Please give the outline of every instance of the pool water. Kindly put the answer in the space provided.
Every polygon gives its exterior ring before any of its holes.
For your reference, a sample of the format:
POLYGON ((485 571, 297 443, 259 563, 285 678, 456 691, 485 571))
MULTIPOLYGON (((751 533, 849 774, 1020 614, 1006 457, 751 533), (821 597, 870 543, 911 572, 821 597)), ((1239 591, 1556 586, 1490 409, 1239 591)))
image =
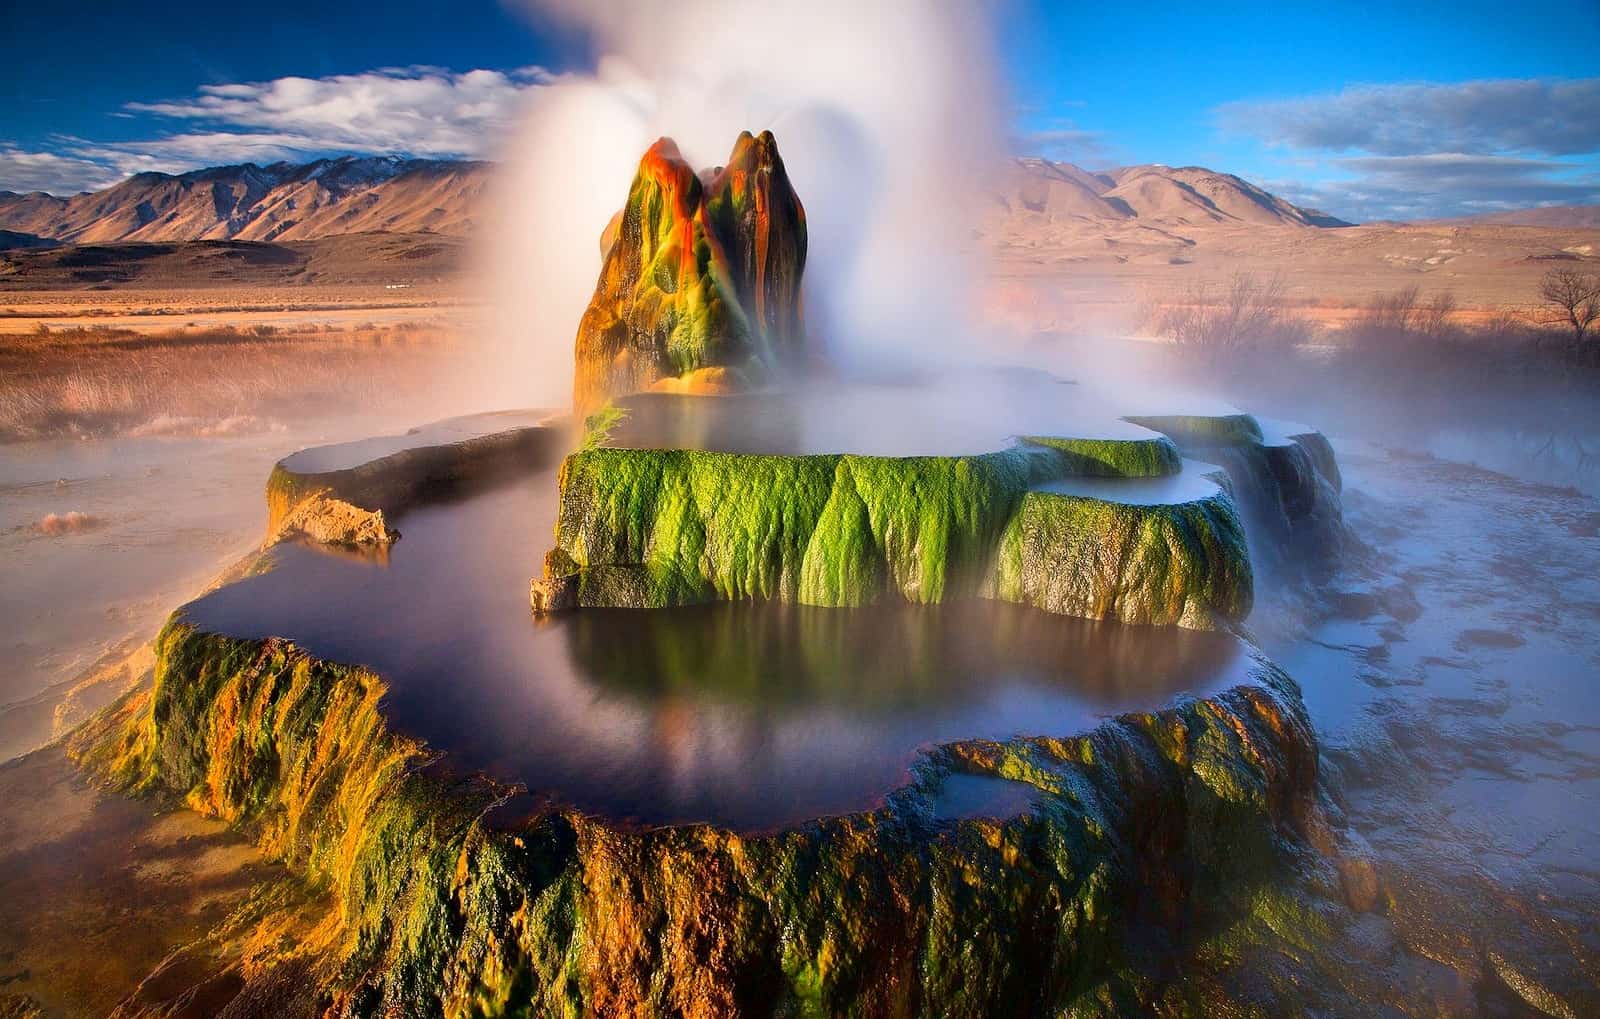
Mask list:
MULTIPOLYGON (((590 610, 536 620, 525 593, 553 533, 557 484, 553 472, 541 472, 461 501, 418 508, 394 521, 403 536, 383 558, 331 555, 311 545, 279 545, 271 571, 213 592, 185 606, 184 615, 204 629, 242 637, 283 636, 328 660, 370 666, 388 680, 384 711, 392 724, 447 752, 453 764, 526 785, 531 792, 605 817, 647 824, 709 822, 744 830, 763 830, 871 807, 911 779, 911 768, 924 748, 964 738, 1081 733, 1109 714, 1159 706, 1249 680, 1252 663, 1242 643, 1229 635, 1073 620, 1014 605, 977 601, 923 607, 898 602, 850 610, 749 602, 658 610, 590 610)), ((1024 809, 1027 798, 1001 789, 998 798, 1024 809)), ((969 792, 952 811, 981 811, 969 792)))

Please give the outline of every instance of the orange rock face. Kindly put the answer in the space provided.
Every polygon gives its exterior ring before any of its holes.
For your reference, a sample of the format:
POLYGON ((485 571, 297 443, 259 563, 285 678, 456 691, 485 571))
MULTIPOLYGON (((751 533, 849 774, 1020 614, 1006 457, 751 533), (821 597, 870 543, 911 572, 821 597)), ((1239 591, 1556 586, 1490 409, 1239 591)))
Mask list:
POLYGON ((742 132, 726 166, 697 175, 668 138, 659 139, 643 156, 624 207, 603 235, 604 264, 594 295, 579 325, 573 403, 582 415, 613 397, 652 388, 695 388, 662 380, 716 378, 720 390, 760 384, 798 361, 806 339, 800 289, 806 250, 806 218, 769 131, 757 136, 742 132))

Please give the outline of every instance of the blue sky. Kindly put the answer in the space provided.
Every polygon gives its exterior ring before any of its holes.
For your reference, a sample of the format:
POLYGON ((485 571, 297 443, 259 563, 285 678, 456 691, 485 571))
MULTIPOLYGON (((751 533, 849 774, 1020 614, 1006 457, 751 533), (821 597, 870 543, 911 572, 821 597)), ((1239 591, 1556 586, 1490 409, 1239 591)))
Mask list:
MULTIPOLYGON (((1447 215, 1537 204, 1600 201, 1600 8, 1596 0, 1522 3, 1387 4, 1362 10, 1335 4, 1221 4, 1072 5, 1018 0, 1000 8, 998 54, 1012 106, 1013 148, 1094 167, 1139 162, 1204 165, 1240 174, 1292 199, 1353 219, 1447 215)), ((525 91, 564 71, 589 69, 594 58, 587 38, 555 22, 491 0, 395 0, 382 6, 292 2, 215 6, 1 1, 10 47, 0 69, 0 189, 71 193, 143 169, 177 170, 216 163, 303 157, 342 151, 399 151, 426 156, 476 156, 525 91)))

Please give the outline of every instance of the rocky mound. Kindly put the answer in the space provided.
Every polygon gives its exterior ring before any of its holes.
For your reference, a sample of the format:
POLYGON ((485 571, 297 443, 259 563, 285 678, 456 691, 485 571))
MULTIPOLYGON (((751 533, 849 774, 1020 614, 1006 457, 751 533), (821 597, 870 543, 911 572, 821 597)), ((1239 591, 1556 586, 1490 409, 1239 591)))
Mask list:
MULTIPOLYGON (((316 899, 263 891, 236 919, 264 932, 211 957, 200 942, 140 988, 130 1011, 171 1015, 203 979, 219 1004, 277 1003, 279 1014, 372 1015, 932 1015, 1150 1013, 1157 1005, 1140 961, 1181 944, 1221 952, 1258 916, 1291 939, 1316 926, 1272 891, 1274 878, 1299 864, 1326 890, 1334 878, 1311 848, 1327 833, 1317 794, 1317 746, 1296 685, 1258 655, 1232 688, 1105 720, 1090 731, 939 742, 876 808, 748 834, 714 824, 643 826, 587 814, 529 790, 451 768, 442 750, 396 730, 384 712, 387 679, 370 669, 320 658, 280 637, 239 638, 204 630, 178 613, 157 641, 154 677, 72 735, 69 751, 89 771, 128 791, 154 794, 249 831, 316 899), (975 784, 1016 808, 946 811, 952 789, 975 784)), ((1109 503, 1034 488, 1039 479, 1084 468, 1119 483, 1185 471, 1165 438, 1117 444, 1031 440, 986 457, 773 456, 599 448, 577 453, 563 467, 562 521, 581 553, 626 558, 645 546, 672 557, 633 579, 751 597, 813 587, 843 605, 881 584, 924 602, 980 580, 985 549, 999 539, 1016 559, 1000 579, 1030 601, 1071 603, 1081 593, 1028 582, 1093 565, 1093 551, 1030 570, 1026 546, 1051 533, 1128 534, 1130 553, 1109 556, 1166 583, 1188 584, 1146 552, 1209 558, 1189 526, 1222 513, 1199 529, 1230 537, 1248 591, 1248 565, 1226 495, 1160 507, 1109 503)), ((307 451, 280 464, 269 492, 275 513, 312 489, 401 506, 448 478, 496 466, 505 430, 445 423, 468 437, 439 444, 441 424, 415 435, 307 451)), ((1171 430, 1264 434, 1243 415, 1171 430)))
POLYGON ((1251 553, 1257 568, 1293 574, 1328 567, 1343 543, 1345 533, 1340 495, 1342 482, 1334 451, 1325 436, 1310 427, 1290 422, 1263 421, 1247 414, 1214 416, 1137 416, 1127 419, 1168 436, 1188 456, 1219 465, 1226 473, 1251 537, 1251 553))
POLYGON ((828 606, 862 605, 893 597, 924 604, 985 595, 1079 617, 1208 628, 1244 618, 1252 603, 1252 575, 1244 533, 1231 499, 1220 487, 1196 500, 1135 506, 1035 490, 1038 485, 1073 475, 1087 461, 1097 476, 1155 474, 1170 466, 1146 461, 1175 455, 1167 442, 1093 442, 1090 458, 1069 440, 1040 440, 977 456, 748 455, 687 450, 591 449, 572 454, 562 466, 557 542, 530 594, 538 612, 581 607, 652 607, 755 598, 828 606))
POLYGON ((798 358, 805 338, 800 289, 806 251, 806 220, 770 131, 757 137, 742 132, 726 165, 697 175, 669 138, 660 139, 644 155, 619 218, 607 231, 604 262, 596 291, 579 325, 573 402, 580 413, 589 412, 612 397, 657 387, 717 392, 762 380, 798 358))
MULTIPOLYGON (((1107 721, 1088 734, 949 743, 930 753, 913 784, 893 793, 881 808, 751 836, 708 825, 638 829, 547 804, 522 813, 510 802, 519 790, 439 766, 438 752, 389 729, 380 706, 386 683, 370 671, 320 660, 280 639, 240 640, 203 633, 174 619, 159 639, 155 680, 74 735, 70 750, 80 763, 124 790, 157 793, 254 833, 261 846, 325 895, 329 910, 303 939, 257 937, 233 960, 189 959, 196 969, 231 967, 213 982, 241 1002, 277 1001, 284 1015, 931 1015, 1054 1014, 1075 1004, 1119 1003, 1130 1013, 1150 1007, 1125 969, 1151 935, 1168 942, 1243 915, 1316 824, 1316 744, 1294 683, 1263 662, 1248 682, 1213 697, 1107 721), (1031 805, 1017 816, 940 819, 936 802, 950 783, 975 780, 1023 787, 1031 805)), ((172 1014, 177 974, 140 989, 147 1014, 172 1014)), ((291 930, 294 919, 268 895, 248 919, 263 930, 291 930)))

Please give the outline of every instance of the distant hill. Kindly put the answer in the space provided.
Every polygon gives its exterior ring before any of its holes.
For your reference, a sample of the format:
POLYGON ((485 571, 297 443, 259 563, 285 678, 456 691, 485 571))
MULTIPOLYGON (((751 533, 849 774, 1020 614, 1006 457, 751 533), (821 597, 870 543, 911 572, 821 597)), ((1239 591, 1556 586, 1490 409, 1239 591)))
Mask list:
MULTIPOLYGON (((470 231, 477 202, 487 182, 490 163, 377 157, 345 157, 304 163, 246 164, 203 169, 182 174, 142 173, 104 190, 63 198, 44 193, 0 193, 0 231, 28 236, 0 239, 0 247, 152 241, 223 240, 294 241, 361 232, 466 234, 470 231)), ((994 187, 999 213, 1052 222, 1129 222, 1162 227, 1227 225, 1344 226, 1340 220, 1296 206, 1237 177, 1198 167, 1132 166, 1097 172, 1043 159, 1018 159, 1009 164, 994 187)))
POLYGON ((1559 205, 1487 214, 1448 221, 1461 223, 1548 227, 1555 228, 1600 228, 1600 205, 1559 205))
POLYGON ((34 234, 4 229, 0 229, 0 250, 43 248, 58 246, 60 242, 38 236, 34 234))
POLYGON ((1201 167, 1173 167, 1151 164, 1091 172, 1074 165, 1037 158, 1015 159, 1000 179, 995 195, 1003 214, 1021 219, 1038 218, 1054 223, 1089 221, 1100 223, 1131 223, 1168 228, 1187 228, 1226 225, 1284 226, 1328 228, 1352 225, 1315 210, 1300 208, 1238 177, 1201 167))
POLYGON ((231 240, 288 241, 372 231, 462 234, 469 229, 471 211, 487 179, 487 163, 389 157, 343 157, 300 164, 242 165, 209 168, 182 174, 142 173, 106 189, 65 199, 40 192, 21 194, 0 191, 0 229, 69 244, 145 241, 231 240))
POLYGON ((269 242, 232 240, 119 242, 24 248, 0 251, 0 292, 17 291, 136 288, 151 289, 186 289, 323 285, 382 285, 400 288, 449 279, 457 275, 464 260, 465 239, 438 234, 382 232, 347 233, 310 240, 269 242))

